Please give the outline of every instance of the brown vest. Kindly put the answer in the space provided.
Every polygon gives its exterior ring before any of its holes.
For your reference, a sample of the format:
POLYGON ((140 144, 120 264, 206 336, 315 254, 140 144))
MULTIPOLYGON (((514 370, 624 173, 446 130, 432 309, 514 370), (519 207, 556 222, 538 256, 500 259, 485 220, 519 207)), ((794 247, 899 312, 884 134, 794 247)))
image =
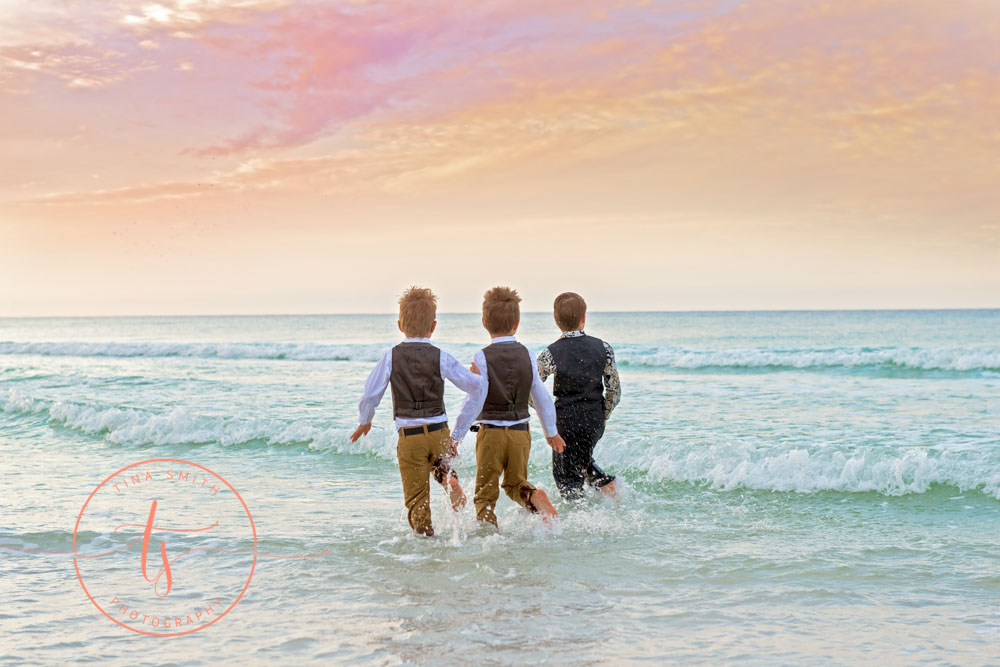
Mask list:
POLYGON ((478 420, 516 421, 526 419, 530 416, 528 411, 530 392, 533 380, 533 372, 530 355, 527 349, 518 342, 493 344, 483 349, 486 360, 488 381, 488 390, 482 412, 478 415, 478 420))
POLYGON ((439 416, 445 414, 444 397, 444 383, 440 369, 440 349, 428 343, 419 342, 399 343, 392 350, 392 360, 390 378, 394 417, 411 418, 426 418, 439 416))

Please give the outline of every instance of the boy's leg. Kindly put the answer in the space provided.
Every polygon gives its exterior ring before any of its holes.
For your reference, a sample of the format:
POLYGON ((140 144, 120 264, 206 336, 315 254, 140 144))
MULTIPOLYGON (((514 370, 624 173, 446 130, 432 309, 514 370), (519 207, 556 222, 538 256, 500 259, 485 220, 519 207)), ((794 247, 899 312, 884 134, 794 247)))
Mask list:
POLYGON ((505 429, 507 454, 507 464, 504 472, 503 487, 508 496, 516 502, 532 512, 541 513, 546 521, 558 515, 544 491, 536 487, 527 481, 527 472, 531 441, 529 430, 520 431, 505 429))
POLYGON ((506 429, 495 429, 504 438, 503 446, 507 451, 507 464, 504 471, 502 486, 506 494, 514 501, 533 512, 537 511, 531 502, 531 496, 536 487, 527 481, 527 466, 530 453, 530 434, 528 430, 518 431, 506 429))
POLYGON ((485 521, 497 526, 495 511, 496 504, 499 498, 499 478, 506 462, 505 457, 506 453, 502 441, 503 429, 493 429, 481 427, 476 439, 476 450, 477 472, 474 499, 478 521, 485 521))
POLYGON ((450 439, 450 428, 434 432, 434 435, 442 434, 435 452, 435 458, 432 464, 432 474, 435 480, 448 492, 452 507, 456 512, 466 505, 466 497, 459 483, 458 476, 452 467, 452 462, 447 450, 447 446, 450 439))
POLYGON ((404 495, 404 501, 408 511, 409 524, 416 533, 430 537, 434 534, 431 519, 429 478, 432 468, 436 437, 436 433, 405 436, 401 432, 397 446, 397 454, 404 495))
POLYGON ((601 414, 592 416, 589 426, 591 437, 588 439, 585 458, 583 462, 582 473, 587 483, 598 489, 603 493, 614 498, 617 494, 615 482, 615 476, 605 472, 597 465, 593 458, 593 451, 604 432, 604 426, 603 411, 601 414))
POLYGON ((587 480, 587 482, 609 497, 613 497, 617 496, 616 477, 603 471, 591 458, 591 463, 585 470, 584 474, 587 480))
POLYGON ((565 443, 565 449, 561 453, 553 451, 553 476, 558 490, 565 499, 572 500, 582 498, 584 494, 584 478, 583 471, 586 459, 586 443, 581 431, 579 419, 573 413, 557 412, 557 428, 565 443))

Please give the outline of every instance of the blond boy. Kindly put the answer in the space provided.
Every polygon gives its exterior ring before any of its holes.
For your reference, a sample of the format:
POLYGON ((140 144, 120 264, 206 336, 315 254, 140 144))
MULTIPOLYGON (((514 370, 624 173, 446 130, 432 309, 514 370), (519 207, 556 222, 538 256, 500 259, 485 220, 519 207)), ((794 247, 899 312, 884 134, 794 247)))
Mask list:
MULTIPOLYGON (((556 512, 545 492, 529 482, 527 477, 531 440, 529 428, 529 399, 533 402, 549 445, 556 451, 562 451, 564 444, 556 428, 554 402, 539 378, 534 357, 529 350, 516 341, 515 335, 520 322, 519 297, 516 291, 506 287, 496 287, 484 293, 482 324, 491 336, 491 344, 474 355, 473 369, 488 381, 478 392, 470 392, 458 421, 475 420, 479 427, 476 442, 477 473, 474 500, 478 520, 497 526, 495 510, 501 487, 510 498, 530 511, 540 513, 547 523, 556 517, 556 512)), ((465 432, 456 429, 457 439, 461 439, 465 432)))
MULTIPOLYGON (((353 443, 370 431, 374 413, 387 388, 391 386, 395 426, 399 434, 397 454, 409 524, 417 534, 433 536, 430 503, 430 476, 447 489, 455 512, 464 507, 466 499, 450 461, 455 452, 449 445, 451 441, 444 401, 444 379, 449 380, 464 392, 479 394, 486 385, 485 379, 464 368, 453 356, 431 344, 429 339, 436 327, 436 296, 428 289, 412 287, 399 298, 398 327, 405 336, 404 341, 385 353, 367 379, 359 406, 359 426, 350 438, 353 443)), ((462 432, 469 428, 472 419, 459 418, 455 428, 462 432)))

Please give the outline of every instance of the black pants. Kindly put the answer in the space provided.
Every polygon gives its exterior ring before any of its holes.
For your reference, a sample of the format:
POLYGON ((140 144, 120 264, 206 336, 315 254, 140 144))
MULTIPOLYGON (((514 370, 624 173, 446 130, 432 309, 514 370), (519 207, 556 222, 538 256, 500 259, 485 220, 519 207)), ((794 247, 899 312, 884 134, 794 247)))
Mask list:
POLYGON ((560 494, 567 499, 576 499, 582 497, 585 483, 600 488, 614 481, 615 477, 604 472, 593 460, 593 451, 604 432, 604 410, 602 404, 574 406, 560 410, 557 406, 557 429, 567 445, 562 453, 553 452, 553 475, 560 494))

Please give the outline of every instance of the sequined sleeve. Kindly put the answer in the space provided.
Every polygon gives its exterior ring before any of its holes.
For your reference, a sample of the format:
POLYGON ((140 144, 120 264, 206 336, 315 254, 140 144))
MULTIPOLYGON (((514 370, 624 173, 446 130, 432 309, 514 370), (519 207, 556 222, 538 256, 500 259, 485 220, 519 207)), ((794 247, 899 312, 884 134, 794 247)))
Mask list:
POLYGON ((550 375, 554 374, 556 370, 554 361, 551 353, 547 347, 537 355, 537 366, 540 379, 544 382, 550 375))
POLYGON ((604 343, 607 357, 603 378, 605 389, 604 405, 605 417, 605 422, 609 419, 612 412, 620 401, 621 395, 620 380, 613 349, 606 343, 604 343))

